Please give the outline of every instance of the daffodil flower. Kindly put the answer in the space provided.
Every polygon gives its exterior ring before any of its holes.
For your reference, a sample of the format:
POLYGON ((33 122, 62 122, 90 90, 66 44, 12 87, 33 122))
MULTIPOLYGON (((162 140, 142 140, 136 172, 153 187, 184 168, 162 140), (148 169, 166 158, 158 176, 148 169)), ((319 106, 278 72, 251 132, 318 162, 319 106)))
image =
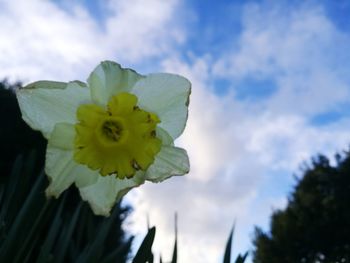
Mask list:
POLYGON ((140 185, 147 181, 160 182, 174 175, 182 175, 189 172, 189 160, 185 150, 174 146, 174 141, 183 131, 187 120, 190 89, 191 83, 181 76, 162 73, 143 76, 130 69, 125 69, 115 62, 105 61, 96 67, 89 77, 86 84, 79 81, 73 81, 68 83, 48 81, 37 81, 17 91, 17 96, 23 119, 34 129, 41 131, 48 141, 45 166, 45 170, 50 182, 46 192, 47 196, 57 197, 73 183, 78 187, 82 199, 88 202, 96 215, 109 215, 112 206, 131 189, 140 185))

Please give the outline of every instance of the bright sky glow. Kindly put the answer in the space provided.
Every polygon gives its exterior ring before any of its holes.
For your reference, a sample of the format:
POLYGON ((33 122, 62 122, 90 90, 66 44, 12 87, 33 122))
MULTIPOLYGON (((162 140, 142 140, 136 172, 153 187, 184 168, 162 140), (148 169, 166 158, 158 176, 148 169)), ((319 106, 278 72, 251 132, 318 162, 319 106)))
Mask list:
POLYGON ((92 69, 102 60, 114 60, 141 73, 167 72, 185 75, 193 84, 188 125, 184 134, 177 143, 188 150, 191 162, 191 173, 183 177, 172 178, 161 184, 148 184, 126 195, 135 209, 128 227, 141 237, 146 233, 146 215, 157 228, 155 250, 162 253, 163 259, 170 260, 173 243, 173 216, 176 210, 179 216, 179 263, 205 263, 220 262, 228 234, 235 219, 237 223, 234 241, 234 254, 251 249, 251 239, 255 224, 267 229, 272 209, 283 208, 294 183, 292 173, 298 173, 301 163, 317 153, 333 154, 348 147, 350 140, 350 26, 349 18, 350 2, 345 0, 303 1, 243 1, 175 0, 130 0, 88 1, 0 0, 0 77, 27 82, 44 79, 65 81, 77 79, 85 80, 92 69))

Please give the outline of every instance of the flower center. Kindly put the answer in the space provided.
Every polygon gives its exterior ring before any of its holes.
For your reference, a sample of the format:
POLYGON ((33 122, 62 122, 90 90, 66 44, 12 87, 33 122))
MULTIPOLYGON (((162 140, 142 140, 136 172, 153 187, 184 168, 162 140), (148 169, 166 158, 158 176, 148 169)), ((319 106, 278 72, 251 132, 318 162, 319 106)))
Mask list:
POLYGON ((80 105, 77 112, 77 118, 79 122, 75 126, 76 131, 74 157, 76 162, 86 165, 92 169, 98 170, 102 176, 114 174, 119 178, 131 177, 139 170, 146 170, 154 161, 154 157, 160 150, 161 144, 161 140, 156 137, 156 126, 160 121, 155 114, 140 109, 137 105, 137 96, 127 93, 121 93, 112 97, 108 103, 107 109, 95 104, 88 104, 80 105))
POLYGON ((117 118, 111 118, 104 120, 99 128, 100 134, 99 139, 103 140, 106 144, 112 143, 116 143, 120 141, 122 141, 127 134, 121 120, 117 118))

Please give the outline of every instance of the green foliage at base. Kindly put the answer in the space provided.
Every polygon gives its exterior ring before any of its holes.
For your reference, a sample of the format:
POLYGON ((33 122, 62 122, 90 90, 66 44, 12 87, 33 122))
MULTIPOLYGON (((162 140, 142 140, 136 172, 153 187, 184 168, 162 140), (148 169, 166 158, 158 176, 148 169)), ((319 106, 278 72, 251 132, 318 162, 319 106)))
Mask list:
POLYGON ((126 262, 131 245, 132 237, 125 239, 120 225, 128 210, 117 205, 109 218, 95 216, 88 205, 81 200, 74 188, 69 189, 58 199, 46 199, 44 192, 47 185, 46 177, 42 171, 38 177, 33 173, 35 161, 35 154, 24 157, 20 157, 15 161, 12 172, 6 182, 0 185, 0 257, 3 262, 36 262, 40 263, 49 262, 102 262, 126 262))
MULTIPOLYGON (((138 251, 132 263, 154 263, 154 257, 152 251, 152 247, 155 236, 156 231, 155 227, 149 228, 149 230, 138 251)), ((228 240, 226 244, 224 256, 223 263, 232 263, 231 257, 232 243, 234 230, 234 226, 230 233, 228 240)), ((167 261, 166 263, 177 263, 178 252, 177 243, 177 215, 175 215, 175 239, 173 253, 171 261, 167 261)), ((244 263, 248 256, 248 251, 244 255, 239 254, 234 262, 237 263, 244 263)), ((165 263, 162 259, 162 257, 160 257, 159 263, 165 263)))

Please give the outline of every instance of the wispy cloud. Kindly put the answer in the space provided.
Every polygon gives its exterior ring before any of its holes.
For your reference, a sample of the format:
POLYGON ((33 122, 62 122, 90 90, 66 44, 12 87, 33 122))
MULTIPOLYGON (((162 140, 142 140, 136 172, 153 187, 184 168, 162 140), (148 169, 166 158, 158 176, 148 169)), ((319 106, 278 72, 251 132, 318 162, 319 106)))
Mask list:
POLYGON ((70 3, 68 12, 62 9, 52 1, 42 1, 38 0, 28 1, 19 0, 17 1, 5 1, 1 3, 0 21, 1 25, 0 32, 2 39, 0 43, 0 53, 4 54, 0 59, 0 68, 3 75, 11 78, 27 81, 38 79, 54 79, 68 80, 79 77, 85 77, 94 66, 101 60, 118 58, 119 62, 126 64, 140 64, 147 59, 154 59, 166 55, 177 45, 184 41, 185 35, 181 29, 182 24, 177 22, 178 17, 181 17, 181 5, 176 1, 161 1, 155 0, 149 1, 146 6, 139 0, 125 1, 107 1, 109 13, 102 25, 91 16, 83 6, 70 3))
POLYGON ((297 113, 310 115, 328 110, 342 102, 350 102, 350 93, 349 89, 350 77, 350 68, 343 65, 349 65, 350 54, 344 52, 350 43, 350 34, 338 30, 332 22, 326 15, 322 6, 312 5, 307 3, 294 6, 286 4, 269 4, 251 4, 246 6, 242 23, 243 31, 238 41, 238 49, 232 50, 216 63, 214 71, 217 75, 226 78, 233 78, 237 81, 245 78, 268 79, 275 83, 278 88, 276 93, 272 95, 270 100, 265 101, 271 111, 282 113, 297 113))

